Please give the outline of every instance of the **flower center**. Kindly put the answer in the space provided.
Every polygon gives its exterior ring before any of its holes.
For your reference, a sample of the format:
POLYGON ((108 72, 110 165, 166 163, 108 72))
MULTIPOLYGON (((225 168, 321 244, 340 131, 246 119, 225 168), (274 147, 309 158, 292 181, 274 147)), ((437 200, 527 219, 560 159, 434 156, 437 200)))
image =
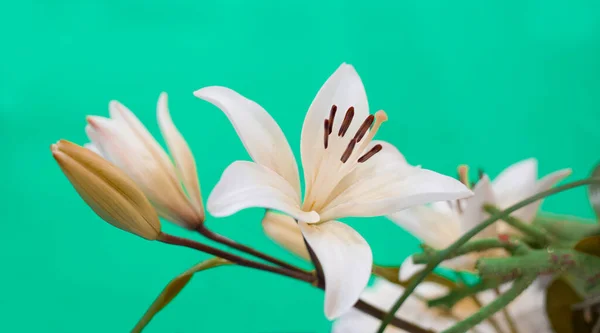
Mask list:
MULTIPOLYGON (((340 158, 341 163, 346 163, 352 154, 356 146, 363 138, 374 122, 373 133, 368 139, 369 143, 383 121, 384 122, 387 118, 382 110, 373 115, 368 115, 347 145, 340 158)), ((333 130, 333 126, 337 109, 336 104, 331 106, 329 117, 324 120, 324 147, 326 150, 329 146, 329 138, 333 130)), ((338 137, 343 138, 347 132, 351 124, 354 117, 354 107, 350 106, 347 111, 338 132, 338 137)), ((382 150, 382 146, 377 144, 357 159, 357 163, 363 163, 382 150)), ((360 147, 365 148, 366 144, 360 147)))
POLYGON ((321 157, 320 163, 316 171, 303 204, 304 209, 318 211, 326 206, 328 202, 343 191, 336 186, 359 164, 366 162, 382 150, 382 144, 376 144, 367 150, 367 148, 383 122, 387 121, 387 114, 382 110, 366 117, 359 126, 352 126, 356 111, 352 105, 348 108, 337 130, 337 136, 333 131, 336 120, 337 106, 332 104, 328 118, 324 119, 323 142, 324 152, 321 157), (353 131, 355 131, 353 137, 348 136, 353 131))

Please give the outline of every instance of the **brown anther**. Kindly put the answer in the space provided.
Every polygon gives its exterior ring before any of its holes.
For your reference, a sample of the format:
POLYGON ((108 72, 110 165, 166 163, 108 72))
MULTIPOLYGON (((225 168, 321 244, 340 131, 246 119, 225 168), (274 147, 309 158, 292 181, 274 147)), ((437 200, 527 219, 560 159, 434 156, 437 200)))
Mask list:
POLYGON ((365 162, 377 153, 382 150, 382 145, 380 144, 376 144, 378 145, 373 146, 370 150, 358 159, 359 164, 360 163, 364 163, 365 162))
POLYGON ((335 104, 333 105, 332 105, 329 116, 329 124, 328 133, 331 134, 332 132, 333 125, 335 116, 337 110, 337 106, 335 104))
POLYGON ((328 147, 328 138, 330 133, 329 131, 331 127, 329 124, 329 120, 325 118, 324 123, 324 148, 327 149, 328 147))
POLYGON ((344 119, 340 127, 338 134, 338 136, 343 137, 348 129, 352 121, 354 114, 354 107, 350 107, 347 111, 344 119))
POLYGON ((371 126, 374 121, 375 117, 374 115, 369 115, 364 121, 356 133, 354 138, 358 143, 363 138, 367 131, 371 126))
POLYGON ((341 158, 341 160, 343 163, 347 162, 347 161, 351 155, 354 148, 356 144, 356 140, 353 138, 349 143, 341 158))

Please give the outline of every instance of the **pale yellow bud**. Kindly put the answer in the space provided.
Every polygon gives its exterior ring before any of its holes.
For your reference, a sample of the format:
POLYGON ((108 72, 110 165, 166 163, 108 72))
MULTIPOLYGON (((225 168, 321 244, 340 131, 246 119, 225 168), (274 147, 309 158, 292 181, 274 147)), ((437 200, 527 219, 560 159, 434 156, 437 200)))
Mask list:
POLYGON ((267 211, 262 221, 262 225, 265 232, 271 239, 289 251, 306 260, 310 260, 310 256, 306 247, 303 236, 294 218, 289 216, 271 211, 267 211))
POLYGON ((52 153, 62 170, 78 193, 97 215, 114 226, 149 240, 155 240, 161 232, 160 222, 156 212, 144 194, 126 174, 110 163, 92 151, 65 140, 61 140, 51 146, 52 153))
POLYGON ((195 229, 204 221, 205 215, 194 156, 185 140, 172 121, 168 107, 167 96, 164 92, 160 96, 157 106, 157 115, 159 126, 171 154, 171 158, 134 114, 123 105, 115 101, 109 103, 110 118, 91 116, 87 119, 89 124, 85 129, 92 143, 86 146, 122 170, 136 183, 153 205, 159 215, 168 220, 189 229, 195 229))

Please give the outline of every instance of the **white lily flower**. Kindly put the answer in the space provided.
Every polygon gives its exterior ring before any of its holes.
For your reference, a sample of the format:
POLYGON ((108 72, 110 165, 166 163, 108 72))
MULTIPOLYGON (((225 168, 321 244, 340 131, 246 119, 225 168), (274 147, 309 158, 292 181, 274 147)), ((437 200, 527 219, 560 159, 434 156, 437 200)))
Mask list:
MULTIPOLYGON (((454 202, 439 202, 431 205, 415 207, 389 215, 390 219, 421 240, 424 244, 441 250, 449 246, 466 232, 482 222, 490 216, 483 209, 484 204, 491 204, 496 206, 500 209, 505 209, 518 202, 538 193, 549 189, 571 173, 571 169, 565 169, 554 172, 538 180, 537 175, 537 160, 532 158, 517 163, 505 169, 492 183, 487 175, 483 175, 474 187, 472 197, 454 202)), ((485 255, 502 253, 500 251, 473 253, 446 261, 443 265, 455 269, 473 269, 477 259, 485 255)), ((543 200, 539 200, 516 211, 512 215, 527 223, 532 223, 543 200)), ((500 221, 478 234, 473 239, 488 237, 494 237, 503 234, 516 232, 510 226, 500 221)), ((409 256, 401 266, 400 279, 404 281, 422 269, 425 265, 416 265, 409 256)))
POLYGON ((85 146, 100 155, 120 168, 139 186, 151 202, 161 217, 187 228, 193 229, 204 221, 205 216, 196 169, 195 160, 185 140, 175 126, 169 113, 166 93, 162 93, 159 98, 157 106, 157 117, 160 128, 174 161, 174 164, 167 154, 135 115, 127 107, 113 100, 109 105, 110 118, 94 116, 87 117, 89 125, 85 128, 91 143, 85 146))
MULTIPOLYGON (((452 326, 477 310, 475 303, 470 299, 466 299, 460 302, 449 312, 427 307, 426 300, 442 297, 449 289, 433 283, 423 282, 405 302, 396 315, 400 318, 405 318, 425 329, 440 332, 452 326)), ((377 278, 372 286, 364 290, 360 298, 364 301, 386 312, 390 310, 398 298, 402 295, 404 288, 381 278, 377 278)), ((352 333, 375 332, 380 325, 380 320, 355 309, 351 309, 333 323, 332 333, 352 333)), ((495 333, 488 323, 483 323, 468 332, 485 333, 495 333)), ((386 326, 385 333, 399 333, 405 332, 391 325, 386 326)))
POLYGON ((193 93, 198 97, 212 103, 221 109, 229 118, 254 162, 236 161, 228 167, 208 199, 207 206, 212 215, 219 217, 231 215, 245 208, 260 207, 281 211, 295 218, 306 240, 320 261, 325 277, 325 314, 329 319, 337 317, 354 305, 369 279, 372 265, 372 253, 366 241, 353 229, 336 219, 350 216, 359 217, 381 216, 413 206, 435 201, 460 199, 472 194, 463 184, 454 179, 425 169, 409 166, 400 152, 389 143, 372 140, 387 117, 381 110, 370 116, 367 98, 361 79, 352 66, 343 63, 321 88, 308 110, 302 130, 301 151, 305 183, 304 201, 301 196, 298 166, 287 140, 279 126, 261 106, 230 89, 216 86, 203 88, 193 93))
MULTIPOLYGON (((449 328, 461 320, 467 318, 479 309, 478 305, 469 297, 457 303, 449 313, 436 308, 429 308, 424 301, 445 295, 449 289, 432 283, 422 283, 416 290, 405 302, 396 315, 401 318, 407 318, 425 328, 439 332, 449 328)), ((545 312, 544 291, 538 284, 534 283, 506 307, 510 316, 519 332, 553 333, 545 312)), ((365 301, 387 312, 404 291, 402 287, 383 279, 377 278, 372 287, 366 288, 360 298, 365 301)), ((380 321, 356 309, 351 309, 334 323, 331 333, 352 333, 375 332, 380 325, 380 321)), ((495 329, 487 322, 483 322, 468 332, 475 333, 496 333, 495 329)), ((497 296, 492 290, 478 294, 479 299, 484 305, 494 300, 497 296)), ((503 313, 496 313, 493 317, 504 331, 509 331, 509 326, 503 313)), ((399 333, 404 331, 389 325, 384 333, 399 333)), ((510 285, 505 285, 503 290, 507 289, 510 285)))

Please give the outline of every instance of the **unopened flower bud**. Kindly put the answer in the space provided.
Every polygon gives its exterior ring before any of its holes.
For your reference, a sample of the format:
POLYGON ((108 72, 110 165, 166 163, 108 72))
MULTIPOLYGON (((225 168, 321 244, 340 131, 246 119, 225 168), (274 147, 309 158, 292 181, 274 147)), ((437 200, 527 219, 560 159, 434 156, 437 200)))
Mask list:
POLYGON ((157 213, 143 193, 131 179, 122 171, 92 151, 65 140, 61 140, 51 146, 53 156, 73 186, 86 203, 93 209, 96 214, 109 223, 118 228, 132 233, 149 240, 156 240, 161 230, 160 222, 157 213))

